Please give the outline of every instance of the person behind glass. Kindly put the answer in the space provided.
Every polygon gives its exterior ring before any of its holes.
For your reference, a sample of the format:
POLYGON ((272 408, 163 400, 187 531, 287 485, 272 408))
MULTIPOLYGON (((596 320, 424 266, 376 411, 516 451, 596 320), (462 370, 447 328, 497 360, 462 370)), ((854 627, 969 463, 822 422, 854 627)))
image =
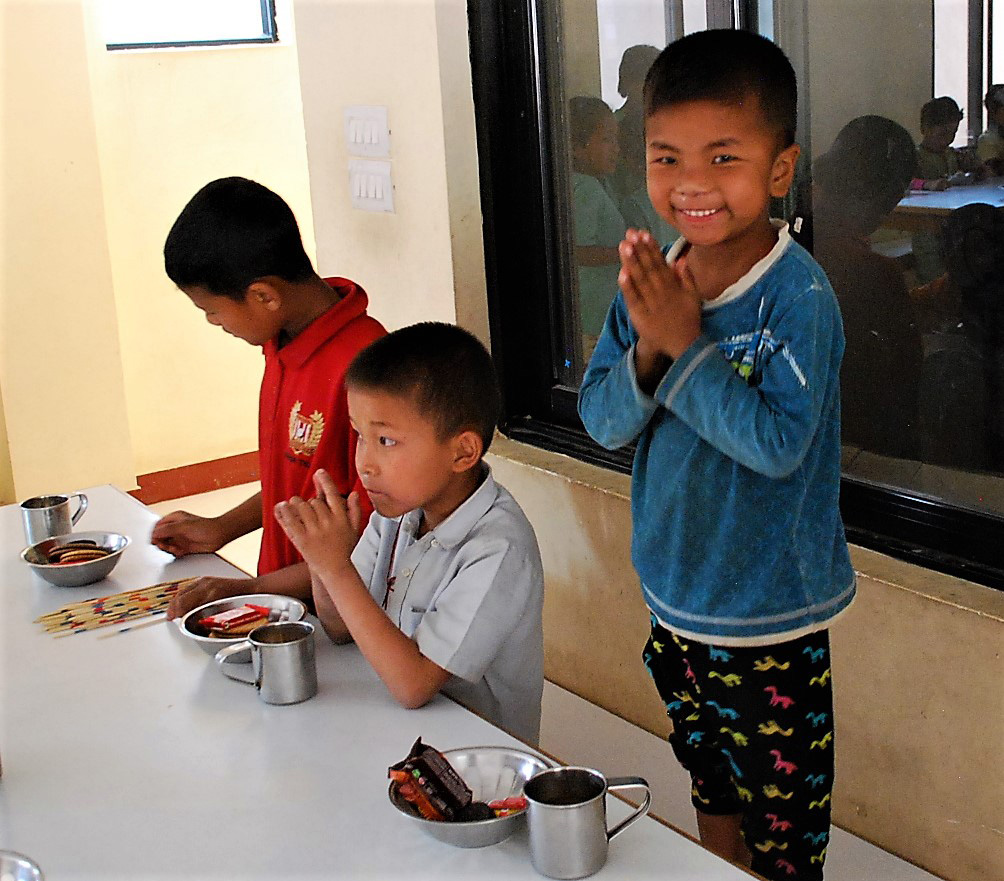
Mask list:
POLYGON ((736 29, 695 32, 667 47, 653 66, 645 85, 648 187, 653 205, 682 235, 664 254, 645 231, 629 230, 621 246, 620 286, 579 391, 579 412, 589 433, 607 449, 637 443, 632 472, 632 557, 651 616, 651 632, 643 656, 674 726, 669 742, 690 776, 701 840, 713 850, 771 879, 820 879, 826 852, 833 776, 832 678, 827 627, 851 604, 856 586, 838 508, 840 474, 839 371, 843 340, 838 304, 822 269, 769 213, 770 200, 786 195, 797 163, 795 74, 781 50, 762 37, 736 29))
POLYGON ((953 211, 944 225, 944 244, 948 284, 959 298, 959 312, 925 338, 925 354, 920 380, 924 390, 920 411, 923 461, 928 464, 977 471, 1004 472, 1004 209, 975 202, 953 211))
POLYGON ((581 328, 584 349, 590 352, 601 329, 604 317, 615 292, 620 261, 617 247, 627 227, 605 181, 616 167, 618 153, 617 130, 612 111, 600 98, 581 96, 570 99, 569 113, 573 168, 572 180, 573 214, 575 233, 575 258, 577 263, 581 328))
POLYGON ((151 543, 174 556, 213 552, 242 535, 263 527, 257 577, 250 579, 200 577, 171 599, 167 617, 176 617, 209 601, 240 594, 277 593, 309 600, 312 586, 306 564, 271 516, 274 503, 310 488, 314 471, 323 466, 332 477, 338 492, 346 495, 359 483, 353 461, 355 437, 348 419, 342 376, 355 354, 386 331, 366 313, 367 294, 348 278, 319 278, 304 250, 294 214, 280 196, 258 183, 238 176, 212 181, 192 197, 171 228, 164 247, 166 273, 215 327, 264 350, 265 364, 259 403, 259 467, 261 491, 226 513, 206 518, 183 511, 171 512, 154 524, 151 543))
POLYGON ((873 251, 869 238, 896 205, 917 169, 916 151, 911 136, 902 126, 884 117, 872 115, 855 118, 841 129, 829 150, 813 162, 814 255, 831 282, 841 307, 846 345, 841 371, 842 433, 844 442, 881 455, 912 459, 918 456, 918 411, 922 342, 915 307, 905 284, 903 273, 896 261, 873 251))
POLYGON ((627 100, 614 114, 618 127, 619 152, 617 168, 611 179, 611 187, 626 225, 648 230, 663 246, 678 238, 678 232, 665 222, 652 205, 647 193, 645 160, 643 87, 647 73, 660 51, 656 47, 648 45, 635 45, 624 51, 619 68, 618 91, 627 100))
POLYGON ((987 110, 988 120, 987 130, 979 136, 976 146, 977 157, 988 169, 990 174, 997 176, 1004 175, 1004 84, 998 83, 989 88, 985 97, 985 106, 987 110))
POLYGON ((982 167, 969 161, 967 155, 951 147, 963 117, 960 107, 951 97, 943 96, 925 103, 921 109, 920 124, 922 139, 917 149, 918 176, 909 182, 910 189, 939 191, 954 186, 975 182, 978 176, 983 176, 982 167))
POLYGON ((621 59, 618 72, 618 92, 626 101, 615 112, 619 150, 617 169, 612 180, 612 185, 618 199, 622 199, 645 187, 644 110, 644 100, 643 93, 645 78, 652 64, 659 55, 659 49, 650 45, 633 45, 625 50, 621 59))
POLYGON ((476 337, 448 324, 424 323, 393 332, 359 353, 346 374, 350 418, 359 435, 355 459, 363 487, 375 510, 357 545, 362 494, 354 491, 346 501, 326 471, 315 474, 316 497, 294 497, 276 506, 276 518, 309 565, 317 614, 326 632, 336 642, 354 641, 395 698, 407 708, 423 706, 440 690, 531 744, 538 738, 543 681, 542 566, 534 531, 516 501, 493 477, 483 458, 491 442, 501 402, 491 358, 476 337))

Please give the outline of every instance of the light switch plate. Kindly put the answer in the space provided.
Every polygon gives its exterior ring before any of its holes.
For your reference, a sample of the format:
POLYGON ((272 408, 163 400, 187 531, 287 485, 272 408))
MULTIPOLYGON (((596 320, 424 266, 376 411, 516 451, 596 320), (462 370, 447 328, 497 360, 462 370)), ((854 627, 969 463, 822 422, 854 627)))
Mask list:
POLYGON ((350 155, 368 157, 389 157, 390 150, 388 118, 386 106, 364 105, 355 105, 344 108, 344 124, 346 144, 350 155))
POLYGON ((387 161, 378 161, 355 159, 350 159, 348 164, 349 172, 349 189, 352 205, 361 210, 393 213, 393 187, 391 175, 391 163, 387 161))

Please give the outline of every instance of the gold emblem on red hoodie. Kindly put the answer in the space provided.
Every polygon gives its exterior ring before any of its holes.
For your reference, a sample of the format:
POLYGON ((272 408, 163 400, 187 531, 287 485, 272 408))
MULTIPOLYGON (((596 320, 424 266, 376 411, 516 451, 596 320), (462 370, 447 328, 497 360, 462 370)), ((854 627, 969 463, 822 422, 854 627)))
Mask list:
POLYGON ((322 413, 316 410, 308 417, 301 415, 300 410, 303 402, 297 401, 290 412, 289 427, 290 448, 296 455, 311 456, 316 450, 320 442, 324 428, 324 417, 322 413))

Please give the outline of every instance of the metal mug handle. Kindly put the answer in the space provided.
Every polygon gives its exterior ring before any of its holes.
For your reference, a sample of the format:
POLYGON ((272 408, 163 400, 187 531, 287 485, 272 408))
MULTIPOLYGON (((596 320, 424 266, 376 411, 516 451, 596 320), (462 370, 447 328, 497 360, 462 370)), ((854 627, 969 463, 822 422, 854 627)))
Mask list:
MULTIPOLYGON (((228 657, 239 652, 250 650, 253 655, 254 647, 250 640, 244 640, 239 643, 224 647, 215 654, 214 659, 227 677, 246 684, 258 687, 259 683, 257 670, 252 674, 252 678, 246 678, 230 668, 238 667, 238 665, 224 663, 228 657)), ((253 665, 255 669, 259 665, 253 665)))
POLYGON ((607 838, 608 842, 642 816, 647 813, 651 802, 651 792, 648 782, 643 778, 634 776, 608 778, 607 783, 608 791, 635 788, 644 788, 646 793, 642 804, 631 814, 607 832, 607 838))
POLYGON ((69 494, 70 498, 76 497, 78 501, 78 506, 71 518, 71 525, 75 525, 88 508, 88 499, 86 495, 82 493, 76 492, 69 494))

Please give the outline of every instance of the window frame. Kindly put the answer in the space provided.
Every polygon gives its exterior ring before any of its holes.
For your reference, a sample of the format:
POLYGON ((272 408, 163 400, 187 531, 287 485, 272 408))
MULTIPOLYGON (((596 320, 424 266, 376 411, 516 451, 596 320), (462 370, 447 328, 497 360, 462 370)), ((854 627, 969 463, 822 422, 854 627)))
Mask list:
POLYGON ((276 11, 276 0, 258 0, 262 19, 262 35, 254 37, 228 38, 208 40, 168 41, 116 43, 105 43, 106 51, 115 51, 145 49, 189 48, 240 45, 273 44, 279 42, 276 11))
MULTIPOLYGON (((474 103, 478 145, 490 335, 503 393, 503 415, 499 429, 510 438, 629 474, 634 450, 605 451, 586 434, 575 410, 575 389, 562 383, 556 357, 556 302, 557 268, 563 258, 554 228, 555 183, 550 171, 554 147, 549 129, 542 124, 549 109, 544 55, 546 23, 542 0, 468 0, 474 103)), ((844 475, 841 482, 841 510, 849 542, 917 565, 1004 590, 1004 517, 949 505, 897 487, 879 485, 844 475)), ((736 9, 740 23, 755 29, 756 3, 723 3, 736 9)))

